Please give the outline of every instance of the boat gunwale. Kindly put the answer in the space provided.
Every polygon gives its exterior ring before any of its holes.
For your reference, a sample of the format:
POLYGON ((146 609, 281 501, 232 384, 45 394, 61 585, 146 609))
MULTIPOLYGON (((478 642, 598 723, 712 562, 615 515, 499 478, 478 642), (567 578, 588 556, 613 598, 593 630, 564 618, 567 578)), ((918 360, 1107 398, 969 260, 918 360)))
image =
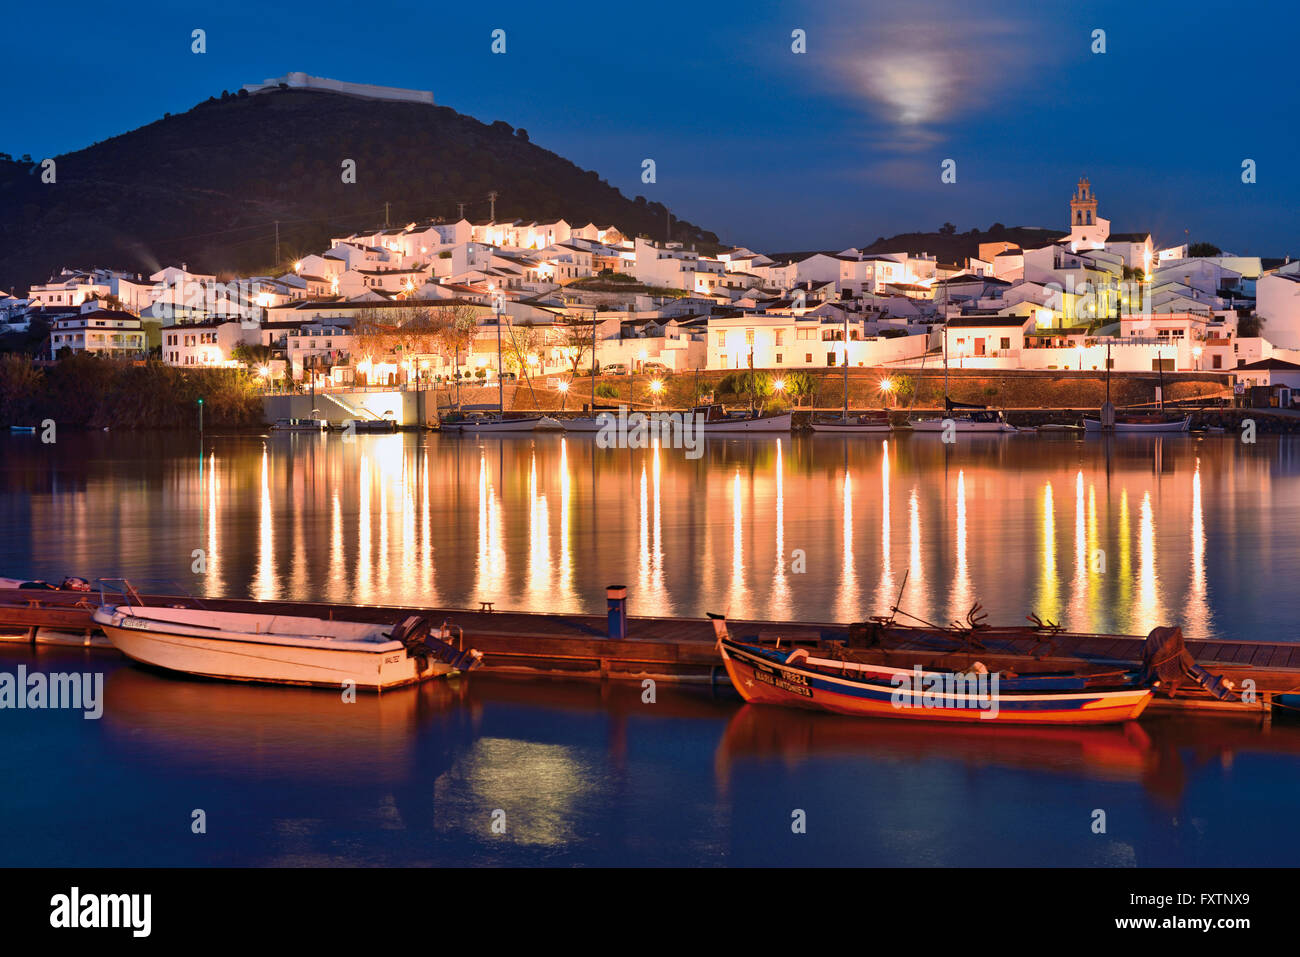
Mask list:
MULTIPOLYGON (((148 607, 136 608, 129 606, 104 606, 92 613, 92 618, 102 629, 113 628, 126 632, 159 637, 188 638, 243 644, 280 646, 372 655, 388 654, 405 648, 402 642, 391 638, 384 640, 360 638, 334 638, 327 635, 296 635, 279 632, 246 632, 224 629, 217 625, 206 625, 174 621, 138 614, 139 611, 149 611, 148 607), (153 627, 137 627, 124 624, 125 619, 143 621, 153 627), (130 613, 123 612, 123 608, 131 608, 130 613), (122 620, 117 620, 120 612, 122 620)), ((249 614, 249 618, 282 617, 249 614)), ((247 613, 227 612, 213 614, 240 615, 247 613)), ((384 629, 384 624, 373 624, 372 629, 384 629)), ((343 624, 367 624, 352 622, 337 622, 343 624)))
MULTIPOLYGON (((755 661, 769 667, 777 667, 805 676, 852 688, 868 685, 893 691, 901 690, 889 680, 883 677, 878 679, 841 677, 821 670, 790 665, 754 651, 733 639, 719 639, 724 658, 729 654, 734 655, 752 667, 755 661)), ((1124 689, 1068 692, 1042 692, 1000 691, 996 693, 997 700, 1038 701, 1049 703, 1072 703, 1078 699, 1103 700, 1114 706, 1125 698, 1141 699, 1153 695, 1149 686, 1124 689)), ((952 693, 945 691, 931 691, 947 699, 956 700, 982 699, 988 696, 952 693)), ((923 693, 917 690, 908 692, 914 695, 923 693)), ((945 674, 942 672, 928 672, 928 674, 945 674)))

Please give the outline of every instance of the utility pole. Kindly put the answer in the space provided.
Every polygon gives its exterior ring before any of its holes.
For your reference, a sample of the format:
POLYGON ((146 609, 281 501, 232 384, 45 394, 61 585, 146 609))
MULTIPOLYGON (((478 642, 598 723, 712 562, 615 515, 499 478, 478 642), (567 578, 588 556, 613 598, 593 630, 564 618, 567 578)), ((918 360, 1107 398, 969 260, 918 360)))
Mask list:
POLYGON ((501 302, 494 298, 493 309, 496 318, 497 348, 498 367, 497 371, 499 398, 499 418, 504 420, 504 406, 501 351, 502 347, 501 334, 501 302))
POLYGON ((389 211, 390 203, 385 201, 385 227, 388 228, 389 226, 389 211))
POLYGON ((495 222, 495 203, 498 196, 498 191, 490 191, 488 195, 490 203, 490 220, 495 222))
POLYGON ((665 241, 666 243, 671 242, 671 228, 672 216, 670 210, 666 210, 666 236, 665 241))
POLYGON ((464 209, 466 204, 462 202, 457 203, 458 209, 458 221, 464 218, 464 209))
POLYGON ((280 258, 279 222, 275 220, 275 254, 274 263, 278 266, 280 258))

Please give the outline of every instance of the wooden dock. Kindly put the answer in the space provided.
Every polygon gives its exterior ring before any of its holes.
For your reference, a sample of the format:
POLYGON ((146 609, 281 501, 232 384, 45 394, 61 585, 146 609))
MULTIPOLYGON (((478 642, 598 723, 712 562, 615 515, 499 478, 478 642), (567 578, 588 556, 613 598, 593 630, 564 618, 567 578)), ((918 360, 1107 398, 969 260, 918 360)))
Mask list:
MULTIPOLYGON (((389 623, 413 613, 461 626, 469 644, 484 652, 484 668, 497 673, 633 680, 650 679, 727 685, 729 681, 717 653, 711 624, 706 619, 629 616, 625 638, 608 638, 606 616, 271 601, 142 594, 144 604, 238 612, 293 615, 389 623)), ((1132 667, 1142 660, 1142 637, 1069 633, 1027 628, 981 628, 974 634, 980 647, 957 651, 953 635, 938 628, 894 626, 878 630, 879 644, 862 642, 862 629, 845 623, 730 620, 730 634, 743 640, 789 644, 850 643, 869 659, 901 667, 932 664, 961 668, 979 659, 991 670, 1054 670, 1093 666, 1132 667)), ((1229 713, 1267 713, 1275 696, 1300 692, 1300 642, 1187 641, 1188 650, 1206 670, 1225 676, 1239 688, 1253 680, 1257 699, 1253 704, 1219 702, 1200 691, 1155 700, 1152 707, 1188 708, 1229 713)), ((89 617, 100 599, 97 593, 0 589, 0 641, 111 647, 89 617)))

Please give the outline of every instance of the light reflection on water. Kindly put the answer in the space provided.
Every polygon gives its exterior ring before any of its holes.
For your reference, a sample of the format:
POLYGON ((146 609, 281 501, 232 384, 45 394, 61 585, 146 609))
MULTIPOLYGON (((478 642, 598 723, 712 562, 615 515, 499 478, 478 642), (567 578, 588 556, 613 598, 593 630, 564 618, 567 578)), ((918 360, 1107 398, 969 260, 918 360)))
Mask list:
POLYGON ((344 704, 335 692, 196 681, 143 670, 106 651, 0 645, 0 669, 105 670, 103 718, 89 722, 70 712, 8 711, 0 741, 0 766, 22 769, 0 796, 6 819, 23 821, 0 842, 0 865, 665 864, 1052 865, 1287 864, 1300 834, 1291 806, 1300 781, 1300 724, 1159 717, 1113 728, 996 728, 860 719, 743 705, 732 696, 661 685, 653 709, 642 702, 640 685, 475 677, 430 683, 344 704), (196 806, 207 812, 208 834, 190 835, 190 813, 196 806), (1108 832, 1097 836, 1088 827, 1097 806, 1108 810, 1108 832), (808 834, 791 835, 791 807, 807 812, 808 834))
POLYGON ((1300 472, 1294 439, 1265 439, 1251 447, 1227 437, 1136 437, 1110 441, 1016 436, 962 439, 951 448, 927 437, 710 440, 698 462, 673 449, 599 450, 589 437, 463 438, 413 435, 330 435, 208 436, 202 459, 188 437, 68 436, 54 446, 4 436, 0 515, 9 534, 0 547, 0 573, 48 577, 117 575, 198 594, 469 607, 486 598, 502 608, 599 612, 604 584, 629 583, 632 613, 700 615, 713 609, 747 617, 850 620, 887 612, 907 576, 901 607, 929 621, 961 618, 978 600, 998 624, 1019 622, 1029 611, 1079 630, 1144 633, 1157 624, 1180 624, 1191 638, 1236 635, 1294 638, 1298 599, 1291 583, 1300 564, 1300 472), (205 575, 191 571, 197 549, 204 550, 205 575))
MULTIPOLYGON (((1141 632, 1156 624, 1181 624, 1189 635, 1293 639, 1300 605, 1300 442, 1265 438, 1249 447, 1227 437, 1137 437, 1115 442, 1018 436, 960 440, 955 448, 924 438, 711 440, 697 462, 672 449, 597 450, 588 437, 469 439, 413 435, 209 436, 202 453, 188 436, 64 435, 56 446, 0 435, 0 574, 121 576, 203 594, 461 606, 486 598, 504 608, 599 612, 604 584, 629 583, 633 612, 826 620, 886 612, 906 578, 902 607, 932 621, 955 619, 982 601, 993 622, 1015 623, 1030 611, 1082 630, 1141 632), (193 573, 195 549, 203 550, 207 574, 193 573)), ((1300 784, 1300 727, 1154 717, 1134 727, 1102 729, 943 728, 744 707, 733 699, 661 686, 653 711, 640 702, 641 687, 490 679, 433 683, 341 707, 337 694, 189 681, 146 672, 101 652, 0 647, 0 671, 17 665, 107 670, 105 718, 93 723, 63 712, 5 712, 0 766, 25 769, 0 799, 4 819, 24 821, 0 846, 0 863, 89 864, 557 863, 1156 864, 1285 863, 1300 834, 1288 804, 1300 784), (225 828, 221 841, 180 842, 167 829, 199 805, 225 828), (1102 839, 1087 832, 1090 809, 1101 806, 1124 825, 1102 839), (814 826, 796 841, 789 834, 790 807, 805 807, 814 826), (66 821, 76 819, 94 842, 69 841, 66 821), (506 836, 489 831, 495 809, 506 812, 506 836)))

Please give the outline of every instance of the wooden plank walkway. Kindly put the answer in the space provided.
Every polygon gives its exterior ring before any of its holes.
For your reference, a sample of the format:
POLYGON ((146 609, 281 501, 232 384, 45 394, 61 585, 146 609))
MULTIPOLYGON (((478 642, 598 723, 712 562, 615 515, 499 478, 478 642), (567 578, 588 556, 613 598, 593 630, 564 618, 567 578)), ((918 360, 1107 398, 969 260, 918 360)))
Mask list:
MULTIPOLYGON (((467 643, 483 651, 486 669, 506 672, 634 679, 644 678, 726 683, 709 620, 629 616, 626 639, 608 639, 606 616, 383 606, 352 606, 323 603, 143 595, 146 604, 237 612, 294 615, 373 622, 395 622, 408 614, 425 614, 463 627, 467 643)), ((1029 671, 1105 666, 1130 667, 1141 661, 1143 637, 1043 632, 1020 628, 986 628, 974 633, 982 648, 957 652, 952 635, 934 628, 891 627, 882 646, 863 650, 868 659, 906 667, 933 662, 961 668, 978 659, 994 670, 1029 671)), ((70 643, 106 643, 89 618, 99 599, 97 593, 0 589, 0 632, 10 632, 11 640, 64 641, 70 643)), ((1199 663, 1239 685, 1249 677, 1262 697, 1300 690, 1300 643, 1218 640, 1187 643, 1199 663)), ((848 640, 847 623, 783 622, 730 620, 730 632, 740 639, 805 643, 848 640)))

